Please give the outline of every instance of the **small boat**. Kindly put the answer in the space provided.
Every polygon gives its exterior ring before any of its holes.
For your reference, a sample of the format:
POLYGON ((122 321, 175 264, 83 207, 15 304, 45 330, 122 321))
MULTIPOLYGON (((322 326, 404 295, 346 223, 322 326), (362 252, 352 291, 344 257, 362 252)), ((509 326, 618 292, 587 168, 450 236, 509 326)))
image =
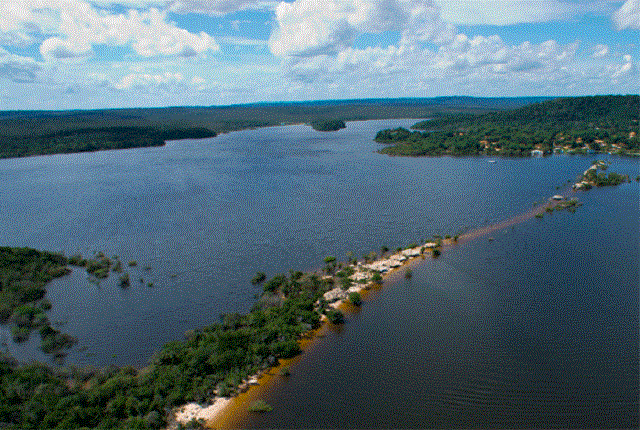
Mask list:
POLYGON ((489 163, 494 163, 497 161, 495 160, 488 160, 489 163))

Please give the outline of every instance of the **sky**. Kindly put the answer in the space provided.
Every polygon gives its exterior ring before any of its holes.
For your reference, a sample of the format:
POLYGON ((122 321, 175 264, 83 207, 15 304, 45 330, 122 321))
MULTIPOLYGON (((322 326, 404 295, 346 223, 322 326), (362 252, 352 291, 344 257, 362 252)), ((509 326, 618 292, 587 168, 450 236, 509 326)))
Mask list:
POLYGON ((494 97, 538 96, 569 96, 640 93, 640 0, 613 1, 593 0, 184 0, 0 0, 0 110, 50 110, 215 105, 261 102, 372 98, 463 96, 494 97))

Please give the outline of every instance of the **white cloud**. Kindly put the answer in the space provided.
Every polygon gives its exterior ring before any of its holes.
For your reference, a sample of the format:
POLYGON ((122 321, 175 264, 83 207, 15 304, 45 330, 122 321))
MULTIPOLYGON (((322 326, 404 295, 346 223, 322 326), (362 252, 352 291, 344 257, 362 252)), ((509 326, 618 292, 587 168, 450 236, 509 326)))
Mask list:
POLYGON ((33 59, 12 54, 1 48, 0 49, 0 79, 7 79, 14 82, 21 83, 30 83, 38 81, 38 74, 42 69, 41 65, 36 62, 33 59))
POLYGON ((183 82, 184 76, 180 73, 165 72, 161 74, 137 73, 133 73, 125 76, 112 86, 120 90, 135 88, 141 89, 146 89, 150 87, 160 87, 167 88, 183 82))
POLYGON ((602 2, 597 1, 573 2, 554 0, 436 0, 441 9, 442 20, 458 25, 497 25, 502 26, 523 23, 545 22, 569 18, 577 14, 583 14, 589 12, 606 10, 607 6, 602 2))
POLYGON ((612 15, 612 19, 615 25, 618 30, 627 29, 640 29, 640 0, 628 0, 612 15))
POLYGON ((593 52, 592 57, 595 58, 602 58, 607 56, 608 55, 610 51, 608 46, 603 44, 598 44, 593 47, 593 52))
POLYGON ((288 69, 287 77, 309 92, 314 91, 322 94, 324 98, 330 97, 332 89, 339 89, 335 95, 342 97, 357 96, 363 92, 372 92, 379 96, 424 95, 426 90, 436 94, 448 93, 481 94, 489 88, 495 87, 495 95, 505 95, 507 86, 535 85, 531 94, 542 92, 545 86, 553 87, 557 95, 566 80, 579 75, 580 71, 572 67, 578 44, 561 45, 552 40, 538 44, 524 43, 513 46, 507 44, 498 36, 468 38, 465 34, 458 34, 452 42, 441 46, 435 51, 412 45, 390 46, 386 48, 345 49, 336 55, 321 55, 303 58, 290 58, 285 62, 288 69))
MULTIPOLYGON (((167 21, 166 12, 153 8, 141 12, 136 9, 131 9, 125 14, 113 14, 106 10, 96 8, 93 3, 82 0, 72 2, 63 0, 37 0, 27 4, 22 0, 4 0, 0 7, 0 43, 24 46, 41 41, 40 52, 46 59, 56 59, 82 57, 92 54, 92 45, 101 44, 116 46, 130 45, 137 54, 146 57, 161 55, 190 57, 206 51, 214 51, 220 49, 213 37, 204 32, 196 34, 178 27, 173 23, 167 21)), ((129 3, 141 6, 163 2, 131 1, 129 3)), ((102 6, 108 6, 113 2, 103 1, 98 3, 102 6)))
POLYGON ((402 43, 410 43, 418 40, 431 41, 438 39, 442 34, 451 30, 439 20, 439 10, 431 0, 296 0, 292 3, 280 2, 275 11, 278 26, 272 34, 269 43, 271 51, 277 56, 297 56, 302 57, 337 53, 351 46, 360 33, 380 33, 386 31, 400 31, 402 35, 402 43))
POLYGON ((64 59, 89 56, 92 52, 92 48, 85 40, 79 39, 70 40, 68 39, 62 39, 58 37, 52 37, 47 39, 41 44, 40 49, 41 54, 46 58, 64 59))
POLYGON ((171 2, 170 9, 172 12, 185 14, 186 13, 195 13, 212 15, 217 16, 227 14, 241 10, 252 9, 273 9, 278 2, 272 1, 248 0, 182 0, 171 2))
POLYGON ((632 56, 627 54, 623 56, 624 64, 610 65, 608 68, 612 79, 616 79, 630 74, 634 71, 635 67, 633 61, 632 56))
POLYGON ((266 46, 268 43, 268 41, 264 40, 246 38, 242 37, 227 36, 219 38, 222 43, 233 45, 252 46, 266 46))
POLYGON ((191 80, 191 84, 196 85, 200 85, 208 81, 199 76, 194 76, 191 80))

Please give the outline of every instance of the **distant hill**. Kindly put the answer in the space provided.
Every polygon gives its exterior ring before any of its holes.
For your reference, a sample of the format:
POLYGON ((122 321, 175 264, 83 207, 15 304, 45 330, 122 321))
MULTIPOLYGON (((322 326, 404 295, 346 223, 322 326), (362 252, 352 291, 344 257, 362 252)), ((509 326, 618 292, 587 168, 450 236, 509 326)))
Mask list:
POLYGON ((380 152, 392 155, 470 155, 477 154, 500 155, 529 155, 535 148, 549 154, 553 151, 574 152, 601 151, 634 154, 639 152, 638 132, 640 113, 640 95, 613 95, 554 99, 525 106, 513 110, 476 114, 461 113, 445 115, 415 124, 412 128, 425 131, 410 131, 405 129, 383 130, 375 137, 378 142, 392 144, 380 152))
POLYGON ((499 98, 440 97, 436 98, 417 98, 342 100, 299 102, 261 103, 242 105, 202 107, 183 107, 57 111, 0 111, 0 158, 124 148, 163 145, 166 140, 176 139, 212 137, 220 133, 251 128, 287 124, 398 118, 429 118, 452 114, 471 113, 477 114, 518 107, 540 101, 546 98, 499 98))

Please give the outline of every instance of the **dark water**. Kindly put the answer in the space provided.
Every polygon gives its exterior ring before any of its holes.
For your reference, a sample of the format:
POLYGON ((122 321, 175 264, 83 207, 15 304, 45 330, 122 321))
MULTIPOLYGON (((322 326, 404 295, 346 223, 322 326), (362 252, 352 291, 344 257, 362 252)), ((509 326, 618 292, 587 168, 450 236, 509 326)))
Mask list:
MULTIPOLYGON (((380 128, 412 125, 412 120, 349 123, 346 130, 324 134, 303 126, 278 127, 233 133, 206 140, 170 142, 166 147, 0 160, 0 244, 87 254, 98 251, 140 263, 131 270, 132 287, 120 290, 115 276, 94 286, 80 270, 49 285, 50 319, 80 339, 66 362, 84 364, 143 364, 166 341, 181 338, 184 331, 218 321, 219 313, 248 310, 257 291, 248 281, 256 271, 274 273, 317 268, 325 255, 362 254, 425 239, 434 233, 452 234, 502 221, 523 212, 587 168, 594 157, 554 157, 542 159, 500 159, 491 165, 485 158, 392 158, 374 153, 378 146, 371 139, 380 128)), ((638 296, 638 184, 582 193, 585 205, 574 214, 563 213, 517 226, 489 241, 480 239, 446 252, 440 260, 415 267, 412 280, 392 282, 338 333, 333 333, 306 354, 285 386, 273 392, 274 413, 246 425, 355 427, 509 425, 519 427, 531 417, 534 426, 556 425, 539 417, 557 417, 557 425, 628 423, 630 400, 637 406, 638 296), (305 413, 289 413, 294 406, 305 413)), ((35 336, 23 346, 7 342, 10 352, 21 360, 45 359, 37 350, 39 338, 35 336)), ((614 170, 638 175, 638 161, 614 158, 614 170)))
POLYGON ((626 184, 617 188, 599 189, 579 194, 585 205, 575 213, 556 213, 541 220, 533 219, 498 232, 448 250, 437 260, 428 259, 413 266, 411 280, 399 273, 366 301, 361 311, 350 317, 346 325, 314 343, 291 369, 290 377, 276 377, 269 390, 258 394, 275 408, 270 414, 240 414, 225 424, 235 427, 322 428, 638 428, 639 334, 638 286, 639 282, 639 229, 638 184, 626 184))

